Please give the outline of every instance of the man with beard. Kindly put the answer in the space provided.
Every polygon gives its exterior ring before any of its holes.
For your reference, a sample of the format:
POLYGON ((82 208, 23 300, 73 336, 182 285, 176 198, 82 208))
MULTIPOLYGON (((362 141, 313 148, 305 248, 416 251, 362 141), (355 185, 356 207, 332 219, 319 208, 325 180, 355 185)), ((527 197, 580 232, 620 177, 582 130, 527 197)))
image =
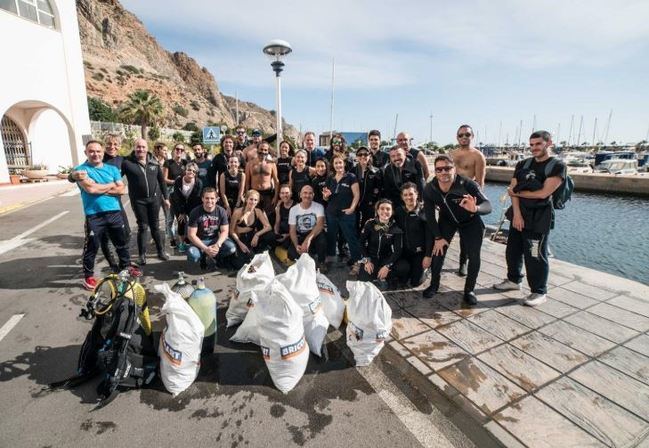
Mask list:
POLYGON ((194 152, 195 158, 194 162, 198 165, 198 178, 201 182, 203 186, 207 186, 208 180, 209 170, 211 165, 211 161, 207 157, 207 153, 201 144, 197 144, 192 147, 194 152))
POLYGON ((248 185, 246 190, 253 189, 260 193, 260 197, 259 208, 265 211, 268 216, 272 217, 279 193, 278 188, 279 184, 276 163, 269 154, 270 148, 269 143, 262 141, 257 148, 257 156, 246 165, 246 182, 248 185))
POLYGON ((395 146, 390 149, 389 157, 391 162, 383 168, 383 197, 391 200, 395 207, 402 204, 401 193, 401 186, 407 182, 411 182, 416 185, 419 195, 423 194, 424 182, 424 177, 421 165, 417 160, 409 159, 406 154, 405 150, 400 146, 395 146))
MULTIPOLYGON (((218 188, 219 177, 228 170, 228 160, 235 152, 235 139, 230 135, 224 135, 221 139, 221 152, 215 155, 211 162, 210 171, 208 175, 209 182, 208 182, 207 186, 218 188)), ((245 162, 242 156, 239 155, 240 169, 245 169, 245 162)))
POLYGON ((401 147, 405 152, 408 156, 414 160, 418 161, 421 166, 424 178, 424 182, 426 182, 430 176, 430 172, 425 154, 421 151, 411 147, 410 145, 411 139, 407 132, 401 132, 396 136, 397 145, 401 147))
POLYGON ((262 134, 260 130, 254 129, 251 134, 252 136, 252 142, 243 150, 242 154, 244 158, 246 163, 248 163, 257 156, 257 152, 260 144, 262 141, 262 134))
MULTIPOLYGON (((469 125, 463 124, 458 129, 457 133, 458 149, 454 150, 450 154, 454 162, 456 168, 457 174, 467 177, 477 182, 481 189, 484 189, 484 184, 486 172, 486 163, 484 155, 478 150, 472 146, 473 130, 469 125)), ((467 263, 466 250, 460 238, 460 263, 458 273, 459 276, 466 276, 467 272, 467 263)))
POLYGON ((373 166, 381 170, 389 162, 389 155, 380 149, 381 139, 381 135, 379 130, 371 130, 368 134, 368 141, 370 153, 372 158, 372 162, 373 166))

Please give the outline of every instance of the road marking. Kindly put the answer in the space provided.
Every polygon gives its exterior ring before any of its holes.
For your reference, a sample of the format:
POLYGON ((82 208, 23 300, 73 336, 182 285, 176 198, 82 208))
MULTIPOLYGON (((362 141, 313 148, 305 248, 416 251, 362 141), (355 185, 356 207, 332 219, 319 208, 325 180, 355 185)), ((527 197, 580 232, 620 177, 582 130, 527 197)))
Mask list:
POLYGON ((11 317, 0 329, 0 341, 13 329, 24 316, 24 314, 16 314, 11 317))
POLYGON ((73 189, 59 196, 65 197, 69 197, 77 195, 81 192, 80 191, 79 189, 73 189))
POLYGON ((66 210, 58 214, 36 226, 20 234, 9 240, 4 241, 0 243, 0 255, 5 253, 20 246, 32 241, 32 239, 27 239, 26 237, 51 223, 56 220, 70 212, 66 210))
MULTIPOLYGON (((430 415, 420 412, 389 378, 374 364, 364 367, 356 367, 357 371, 374 390, 377 394, 424 448, 453 448, 459 445, 468 447, 475 446, 466 436, 437 409, 433 405, 430 415), (447 434, 451 439, 447 438, 447 434)), ((328 338, 334 340, 345 337, 338 329, 329 334, 328 338)))

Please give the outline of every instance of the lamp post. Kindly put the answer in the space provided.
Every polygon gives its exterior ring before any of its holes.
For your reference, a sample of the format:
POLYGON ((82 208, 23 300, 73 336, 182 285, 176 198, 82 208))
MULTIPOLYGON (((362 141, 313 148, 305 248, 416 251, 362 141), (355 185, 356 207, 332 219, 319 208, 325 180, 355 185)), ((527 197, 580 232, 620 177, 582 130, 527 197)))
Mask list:
POLYGON ((292 49, 289 43, 283 40, 274 39, 263 48, 263 53, 269 56, 272 59, 271 66, 276 75, 276 108, 277 130, 277 138, 276 142, 277 154, 279 154, 279 147, 283 138, 282 133, 281 95, 281 79, 280 75, 285 65, 282 58, 292 52, 292 49))

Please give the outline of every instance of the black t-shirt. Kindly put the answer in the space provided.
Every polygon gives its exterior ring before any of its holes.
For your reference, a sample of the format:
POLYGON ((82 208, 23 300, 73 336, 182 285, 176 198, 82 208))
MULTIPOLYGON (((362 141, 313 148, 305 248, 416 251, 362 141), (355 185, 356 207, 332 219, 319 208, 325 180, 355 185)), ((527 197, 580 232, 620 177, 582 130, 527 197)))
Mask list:
POLYGON ((278 174, 278 178, 280 185, 288 183, 289 179, 289 173, 292 167, 291 164, 292 159, 290 156, 285 158, 283 157, 279 157, 276 162, 278 174))
POLYGON ((309 172, 309 167, 305 166, 302 172, 298 172, 297 168, 293 167, 291 171, 292 189, 293 200, 297 202, 299 201, 299 196, 301 189, 304 185, 310 185, 311 179, 309 172))
MULTIPOLYGON (((563 179, 566 168, 565 164, 557 159, 546 177, 546 167, 554 157, 550 157, 542 162, 537 162, 533 157, 529 163, 528 159, 518 162, 514 171, 514 176, 517 180, 516 192, 525 191, 536 191, 541 190, 545 181, 548 177, 559 177, 563 179), (529 164, 529 168, 525 167, 529 164)), ((551 195, 544 199, 537 199, 519 198, 520 209, 525 223, 525 229, 536 233, 547 233, 553 226, 554 210, 552 206, 551 195)))
POLYGON ((208 212, 200 205, 192 210, 188 219, 188 226, 191 227, 197 228, 197 235, 200 240, 214 240, 218 239, 221 225, 228 225, 229 222, 226 211, 220 206, 216 206, 215 210, 208 212))
POLYGON ((164 167, 168 169, 167 179, 174 180, 178 178, 179 176, 183 175, 184 170, 184 166, 185 166, 187 162, 185 159, 181 159, 181 162, 179 163, 172 159, 167 159, 164 164, 164 167))
POLYGON ((352 185, 359 183, 356 177, 353 173, 346 172, 340 180, 341 181, 336 181, 335 176, 330 176, 327 180, 326 186, 332 193, 328 200, 327 212, 338 212, 351 206, 353 199, 352 185))

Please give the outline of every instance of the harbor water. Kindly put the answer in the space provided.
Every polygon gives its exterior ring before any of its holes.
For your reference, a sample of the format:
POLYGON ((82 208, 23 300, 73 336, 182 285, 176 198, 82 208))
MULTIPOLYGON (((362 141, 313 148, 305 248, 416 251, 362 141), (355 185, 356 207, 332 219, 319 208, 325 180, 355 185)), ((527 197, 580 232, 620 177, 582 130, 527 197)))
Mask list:
MULTIPOLYGON (((554 256, 559 259, 641 282, 649 286, 649 200, 645 198, 573 192, 572 199, 564 210, 556 210, 555 228, 551 231, 549 243, 554 256)), ((487 183, 484 190, 494 206, 493 212, 483 218, 486 224, 497 225, 501 217, 503 208, 509 206, 509 197, 504 203, 500 200, 506 193, 507 184, 487 183)), ((505 229, 510 224, 506 220, 505 229)))

